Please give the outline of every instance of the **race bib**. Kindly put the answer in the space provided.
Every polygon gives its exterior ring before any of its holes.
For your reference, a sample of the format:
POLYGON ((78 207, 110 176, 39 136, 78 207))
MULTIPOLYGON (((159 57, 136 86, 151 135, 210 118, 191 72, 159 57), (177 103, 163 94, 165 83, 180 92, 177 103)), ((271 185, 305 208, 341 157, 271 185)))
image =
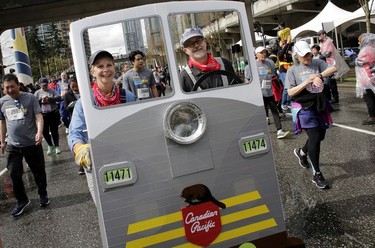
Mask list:
POLYGON ((261 88, 264 89, 271 89, 272 85, 272 81, 270 80, 262 80, 261 88))
POLYGON ((24 113, 23 108, 11 107, 13 108, 10 108, 6 109, 6 115, 8 120, 13 121, 17 120, 24 119, 24 113))
POLYGON ((324 84, 323 83, 321 87, 318 87, 312 84, 310 84, 306 87, 307 91, 309 91, 311 93, 318 93, 322 92, 324 88, 324 84))
POLYGON ((148 98, 150 97, 149 88, 138 88, 137 90, 137 94, 138 98, 148 98))
POLYGON ((41 108, 42 113, 47 113, 51 112, 51 105, 49 104, 43 104, 42 103, 41 108))
POLYGON ((142 83, 140 78, 138 77, 139 78, 135 78, 137 77, 133 78, 134 84, 136 86, 141 85, 141 83, 142 83))
POLYGON ((263 76, 266 75, 268 74, 266 73, 268 73, 266 68, 264 67, 258 67, 258 71, 259 75, 263 76))
MULTIPOLYGON (((319 93, 323 91, 324 87, 324 85, 323 85, 320 87, 318 87, 312 84, 309 84, 306 88, 306 90, 310 92, 311 93, 319 93)), ((314 73, 313 71, 306 71, 304 72, 299 74, 301 78, 302 83, 303 82, 307 81, 310 75, 314 73)))

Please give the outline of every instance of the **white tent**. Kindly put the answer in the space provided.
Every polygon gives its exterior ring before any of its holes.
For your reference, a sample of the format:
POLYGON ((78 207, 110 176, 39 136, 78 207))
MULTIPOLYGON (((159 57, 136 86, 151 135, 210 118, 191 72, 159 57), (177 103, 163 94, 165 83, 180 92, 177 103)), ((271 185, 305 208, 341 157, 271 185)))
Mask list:
MULTIPOLYGON (((362 7, 361 7, 349 15, 344 17, 345 18, 338 19, 334 21, 334 26, 337 27, 341 26, 341 30, 344 30, 350 26, 355 23, 362 22, 366 22, 366 16, 362 7)), ((373 5, 371 11, 371 23, 374 23, 375 25, 375 5, 373 5)), ((326 30, 329 31, 331 30, 326 30)))
POLYGON ((298 37, 296 36, 301 36, 305 33, 310 32, 317 32, 322 29, 323 29, 322 24, 322 23, 333 22, 335 18, 339 17, 348 16, 352 14, 353 13, 342 9, 338 7, 334 4, 329 1, 322 11, 314 18, 312 20, 305 24, 297 28, 291 30, 291 34, 293 38, 298 37))
MULTIPOLYGON (((263 42, 263 36, 258 32, 254 32, 255 39, 256 43, 260 43, 263 42)), ((268 40, 276 39, 277 37, 266 35, 265 35, 264 39, 266 40, 264 41, 270 41, 268 40)))

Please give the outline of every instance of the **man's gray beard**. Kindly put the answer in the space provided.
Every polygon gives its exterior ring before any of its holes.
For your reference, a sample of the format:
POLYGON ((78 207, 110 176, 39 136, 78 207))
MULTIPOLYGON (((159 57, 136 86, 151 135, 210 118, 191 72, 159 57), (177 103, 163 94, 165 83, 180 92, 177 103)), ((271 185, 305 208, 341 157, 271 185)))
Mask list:
POLYGON ((201 50, 194 52, 194 58, 199 59, 203 58, 206 54, 206 52, 202 50, 201 50))

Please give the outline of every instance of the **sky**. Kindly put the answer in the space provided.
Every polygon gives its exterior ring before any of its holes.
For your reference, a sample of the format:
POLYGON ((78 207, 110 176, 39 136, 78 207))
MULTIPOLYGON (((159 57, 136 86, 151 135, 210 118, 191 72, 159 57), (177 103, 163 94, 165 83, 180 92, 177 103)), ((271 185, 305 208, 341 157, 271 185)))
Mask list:
POLYGON ((92 53, 98 50, 106 50, 113 54, 125 54, 125 42, 123 36, 123 32, 121 24, 114 24, 111 25, 89 29, 89 36, 91 48, 92 53))

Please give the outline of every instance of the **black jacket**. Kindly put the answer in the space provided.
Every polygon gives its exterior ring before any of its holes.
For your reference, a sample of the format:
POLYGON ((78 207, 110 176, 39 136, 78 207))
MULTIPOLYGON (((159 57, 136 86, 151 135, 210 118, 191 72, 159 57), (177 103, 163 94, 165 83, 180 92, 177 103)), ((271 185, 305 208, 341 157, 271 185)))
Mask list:
POLYGON ((69 106, 70 103, 74 101, 77 101, 78 100, 72 90, 73 89, 69 89, 67 93, 64 96, 64 110, 70 113, 70 116, 73 112, 74 106, 70 107, 69 106))

